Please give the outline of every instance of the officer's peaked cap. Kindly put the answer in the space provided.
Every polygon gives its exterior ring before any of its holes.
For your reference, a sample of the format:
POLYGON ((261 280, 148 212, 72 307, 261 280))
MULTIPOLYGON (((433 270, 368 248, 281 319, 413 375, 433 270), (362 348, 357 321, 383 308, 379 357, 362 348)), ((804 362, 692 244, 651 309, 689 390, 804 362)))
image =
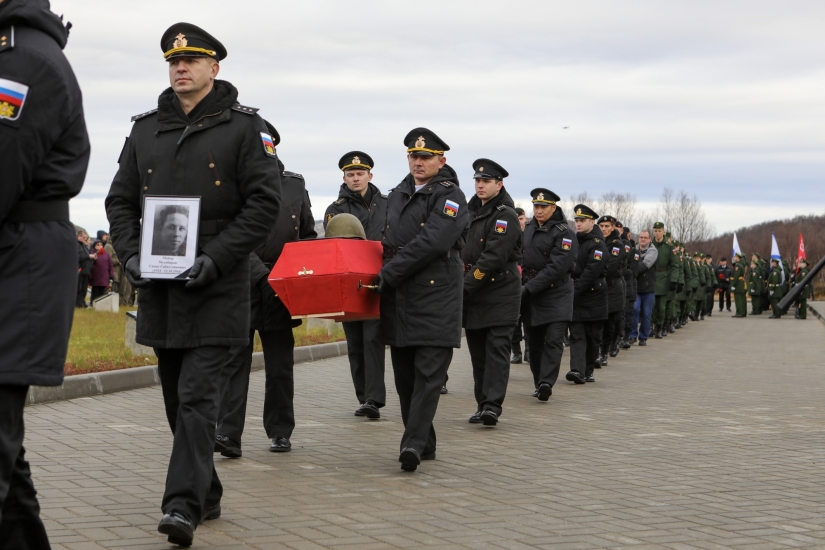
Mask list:
POLYGON ((211 57, 219 61, 224 59, 227 55, 227 50, 220 41, 204 30, 193 24, 181 22, 171 26, 163 33, 160 44, 161 48, 164 53, 164 58, 168 60, 177 57, 211 57))
POLYGON ((502 180, 510 175, 501 165, 489 159, 482 158, 476 160, 472 165, 475 172, 473 177, 476 179, 491 179, 502 180))
POLYGON ((433 132, 426 128, 418 128, 411 130, 403 140, 409 154, 421 156, 443 155, 445 151, 449 151, 450 147, 433 132))
POLYGON ((593 219, 595 220, 599 218, 599 216, 596 212, 586 205, 582 204, 579 204, 574 207, 574 219, 593 219))
POLYGON ((354 170, 371 170, 374 165, 373 159, 367 154, 361 151, 350 151, 342 156, 338 164, 339 168, 343 171, 354 170))
POLYGON ((559 196, 550 190, 545 188, 535 188, 530 193, 533 204, 555 205, 557 201, 561 200, 559 196))

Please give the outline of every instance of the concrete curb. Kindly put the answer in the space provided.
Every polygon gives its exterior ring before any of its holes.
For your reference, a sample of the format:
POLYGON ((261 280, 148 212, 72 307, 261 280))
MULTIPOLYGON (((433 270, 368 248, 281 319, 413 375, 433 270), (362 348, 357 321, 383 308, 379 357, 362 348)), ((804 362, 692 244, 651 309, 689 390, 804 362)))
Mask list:
POLYGON ((810 302, 810 300, 807 304, 808 311, 814 315, 819 321, 825 324, 825 316, 822 315, 825 314, 825 307, 824 307, 820 307, 820 303, 825 306, 825 303, 820 302, 819 303, 815 302, 810 302), (821 312, 816 309, 820 308, 821 312))
MULTIPOLYGON (((49 387, 39 386, 30 386, 26 403, 30 405, 73 399, 153 386, 160 384, 157 365, 70 376, 65 377, 62 385, 49 387)), ((294 349, 294 363, 303 363, 335 357, 347 354, 347 342, 339 342, 298 347, 294 349)), ((253 353, 252 370, 260 370, 264 368, 263 352, 253 353)))

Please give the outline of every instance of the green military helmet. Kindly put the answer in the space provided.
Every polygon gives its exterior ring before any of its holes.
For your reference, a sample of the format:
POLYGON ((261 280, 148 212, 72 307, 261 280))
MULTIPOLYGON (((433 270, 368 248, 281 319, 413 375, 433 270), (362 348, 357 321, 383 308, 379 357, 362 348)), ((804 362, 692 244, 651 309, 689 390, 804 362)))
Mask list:
POLYGON ((325 232, 325 238, 354 238, 366 240, 366 235, 363 227, 359 219, 354 215, 346 213, 341 213, 333 216, 327 224, 325 232))

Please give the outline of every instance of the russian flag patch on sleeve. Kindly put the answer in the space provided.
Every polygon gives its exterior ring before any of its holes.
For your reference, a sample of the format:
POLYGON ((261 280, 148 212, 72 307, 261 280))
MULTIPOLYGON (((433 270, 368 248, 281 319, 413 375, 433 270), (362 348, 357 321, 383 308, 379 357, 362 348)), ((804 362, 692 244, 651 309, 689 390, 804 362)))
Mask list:
POLYGON ((603 253, 601 250, 595 250, 594 253, 594 259, 597 260, 597 261, 602 259, 603 253))
POLYGON ((456 217, 459 209, 459 204, 456 202, 450 200, 446 200, 445 205, 443 211, 444 214, 450 217, 456 217))
POLYGON ((495 228, 495 232, 501 234, 502 234, 506 233, 507 227, 507 221, 503 220, 496 220, 495 228))
POLYGON ((20 116, 29 88, 28 86, 9 80, 0 78, 0 119, 17 120, 20 116))
POLYGON ((570 250, 572 245, 572 240, 567 238, 563 238, 562 241, 562 249, 565 250, 570 250))
POLYGON ((612 249, 612 253, 614 256, 618 256, 620 252, 620 248, 618 247, 613 247, 612 249))
POLYGON ((264 149, 266 154, 269 156, 276 157, 276 152, 275 145, 272 138, 269 134, 264 132, 260 132, 260 134, 264 149))

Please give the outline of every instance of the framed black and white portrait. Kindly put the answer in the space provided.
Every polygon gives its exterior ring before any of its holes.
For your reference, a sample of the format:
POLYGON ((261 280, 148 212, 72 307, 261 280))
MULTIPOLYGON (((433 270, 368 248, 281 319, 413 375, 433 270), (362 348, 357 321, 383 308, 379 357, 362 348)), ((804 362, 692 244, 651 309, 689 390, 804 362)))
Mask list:
POLYGON ((144 199, 141 235, 141 243, 140 264, 141 276, 145 278, 164 279, 185 278, 184 274, 194 263, 197 252, 200 205, 200 197, 153 196, 147 195, 144 199))

